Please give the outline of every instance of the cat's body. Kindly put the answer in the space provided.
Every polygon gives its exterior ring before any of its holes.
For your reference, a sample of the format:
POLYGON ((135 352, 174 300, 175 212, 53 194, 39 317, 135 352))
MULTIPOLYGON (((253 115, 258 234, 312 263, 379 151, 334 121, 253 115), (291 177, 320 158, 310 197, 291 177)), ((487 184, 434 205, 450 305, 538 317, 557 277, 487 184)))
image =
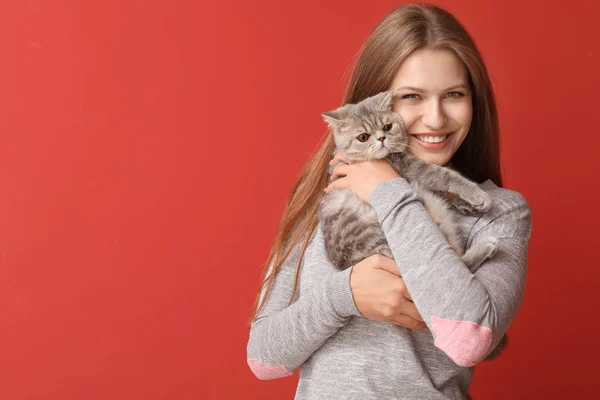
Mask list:
MULTIPOLYGON (((465 251, 466 240, 468 232, 461 232, 455 221, 459 213, 456 207, 476 212, 486 210, 489 206, 489 196, 475 184, 467 180, 457 172, 450 169, 431 164, 427 164, 415 157, 408 154, 394 153, 386 157, 401 176, 408 180, 434 221, 448 240, 450 245, 472 272, 476 271, 485 260, 493 256, 497 247, 497 238, 489 237, 465 251), (447 192, 470 198, 471 202, 462 203, 460 198, 452 201, 437 192, 447 192), (433 175, 430 180, 422 181, 428 175, 433 175)), ((348 189, 337 189, 326 194, 322 199, 319 214, 319 218, 324 234, 328 259, 339 269, 345 269, 374 254, 381 254, 393 259, 394 258, 388 245, 374 210, 369 204, 364 202, 348 189)))
MULTIPOLYGON (((391 111, 392 92, 384 92, 364 100, 356 105, 350 104, 323 115, 332 128, 337 148, 349 162, 386 158, 397 172, 408 180, 430 214, 455 251, 473 273, 487 259, 493 257, 497 248, 497 238, 489 237, 464 251, 468 233, 460 232, 455 220, 460 212, 485 212, 491 205, 491 198, 474 183, 450 168, 427 163, 408 153, 408 139, 402 120, 399 115, 391 111)), ((345 269, 374 254, 381 254, 394 259, 373 207, 358 198, 350 189, 335 189, 324 195, 320 203, 319 220, 325 239, 325 246, 329 260, 339 269, 345 269)), ((487 359, 494 359, 503 349, 507 340, 506 335, 487 359)))

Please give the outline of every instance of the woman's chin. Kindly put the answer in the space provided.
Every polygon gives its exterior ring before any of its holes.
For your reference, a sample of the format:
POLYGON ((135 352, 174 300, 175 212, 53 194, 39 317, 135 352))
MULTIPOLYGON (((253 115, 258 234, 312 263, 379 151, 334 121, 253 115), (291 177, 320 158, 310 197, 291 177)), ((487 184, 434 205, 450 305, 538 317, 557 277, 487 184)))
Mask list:
POLYGON ((414 156, 429 164, 444 165, 449 162, 450 158, 445 155, 439 154, 435 154, 424 152, 417 151, 417 152, 410 150, 410 153, 414 156))

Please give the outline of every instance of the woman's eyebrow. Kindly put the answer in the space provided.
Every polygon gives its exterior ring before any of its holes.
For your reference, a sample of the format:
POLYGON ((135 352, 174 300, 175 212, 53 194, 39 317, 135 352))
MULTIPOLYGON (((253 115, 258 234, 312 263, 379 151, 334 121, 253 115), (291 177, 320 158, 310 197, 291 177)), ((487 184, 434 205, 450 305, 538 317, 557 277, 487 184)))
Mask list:
MULTIPOLYGON (((394 89, 394 92, 402 90, 413 91, 421 93, 425 93, 425 90, 423 89, 410 86, 401 86, 394 89)), ((444 92, 461 88, 467 90, 469 89, 468 85, 464 84, 459 84, 450 87, 444 90, 444 92)))
POLYGON ((422 93, 426 92, 424 90, 419 88, 408 86, 402 86, 394 89, 394 91, 398 91, 402 90, 413 91, 422 93))

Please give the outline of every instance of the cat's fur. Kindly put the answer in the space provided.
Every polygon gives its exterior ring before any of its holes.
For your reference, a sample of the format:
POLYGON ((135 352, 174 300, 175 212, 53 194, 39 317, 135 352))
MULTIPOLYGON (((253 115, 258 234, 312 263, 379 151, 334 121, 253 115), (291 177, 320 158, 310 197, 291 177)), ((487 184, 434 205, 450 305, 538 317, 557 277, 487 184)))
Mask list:
MULTIPOLYGON (((459 210, 465 213, 482 213, 489 209, 491 202, 490 196, 475 184, 450 168, 427 163, 408 153, 408 137, 401 117, 392 110, 392 91, 385 91, 355 104, 348 104, 333 111, 322 113, 323 118, 331 127, 337 149, 347 161, 362 161, 386 158, 400 175, 408 180, 430 214, 455 251, 473 273, 487 259, 493 257, 497 248, 497 238, 487 237, 465 251, 466 235, 460 231, 454 221, 459 210)), ((320 204, 319 219, 324 235, 327 255, 332 264, 340 269, 345 269, 374 254, 381 254, 394 259, 373 207, 361 200, 350 189, 335 189, 324 195, 320 204)), ((499 345, 486 359, 494 359, 502 350, 499 345)), ((330 176, 334 166, 329 169, 330 176)))

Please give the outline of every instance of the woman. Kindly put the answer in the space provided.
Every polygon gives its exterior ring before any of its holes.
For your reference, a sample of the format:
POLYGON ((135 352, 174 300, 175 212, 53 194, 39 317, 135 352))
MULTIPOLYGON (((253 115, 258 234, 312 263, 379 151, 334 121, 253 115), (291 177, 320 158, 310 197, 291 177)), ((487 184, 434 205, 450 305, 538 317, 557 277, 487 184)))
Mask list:
POLYGON ((467 247, 488 235, 498 238, 498 252, 472 274, 454 252, 409 185, 385 160, 336 165, 332 183, 327 181, 327 165, 345 161, 340 155, 330 159, 335 146, 330 134, 302 172, 292 192, 263 275, 263 285, 257 296, 248 346, 248 365, 258 378, 269 379, 288 376, 300 367, 300 379, 295 399, 464 399, 471 384, 474 365, 481 361, 495 348, 515 317, 523 297, 527 267, 527 251, 531 229, 531 210, 521 194, 502 188, 499 160, 498 120, 494 96, 485 65, 472 39, 452 15, 434 6, 406 5, 386 16, 365 43, 356 64, 343 104, 355 103, 389 88, 395 88, 394 111, 402 116, 409 136, 411 153, 429 163, 452 166, 492 195, 493 207, 483 215, 461 216, 460 225, 469 234, 467 247), (343 271, 336 270, 326 258, 322 232, 318 227, 317 210, 323 191, 346 187, 374 207, 395 259, 374 255, 343 271))

